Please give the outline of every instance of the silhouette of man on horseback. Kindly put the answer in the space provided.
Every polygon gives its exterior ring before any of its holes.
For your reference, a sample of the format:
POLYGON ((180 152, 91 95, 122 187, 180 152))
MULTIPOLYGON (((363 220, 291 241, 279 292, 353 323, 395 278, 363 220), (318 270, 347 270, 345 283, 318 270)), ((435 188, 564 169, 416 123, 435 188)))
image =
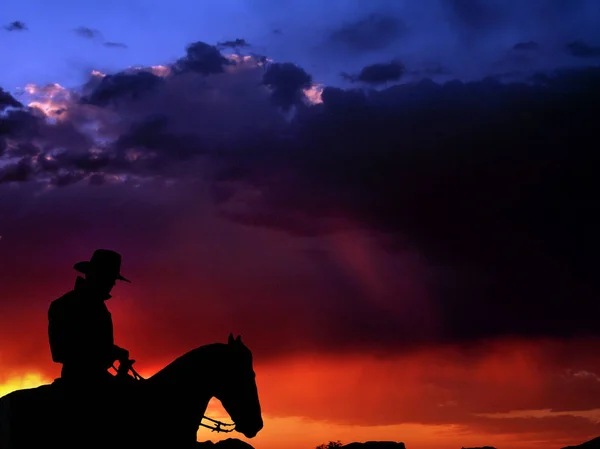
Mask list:
POLYGON ((61 378, 48 385, 14 391, 0 398, 0 449, 35 449, 46 447, 78 448, 88 446, 87 439, 93 434, 93 447, 112 447, 116 449, 136 447, 192 447, 196 444, 198 427, 204 427, 216 432, 238 432, 251 439, 263 428, 252 354, 242 341, 230 334, 226 343, 215 343, 197 347, 180 356, 146 380, 134 371, 128 352, 114 344, 112 317, 105 304, 117 280, 130 282, 120 274, 121 256, 114 251, 98 249, 88 261, 76 263, 73 267, 85 276, 77 278, 74 289, 51 303, 48 312, 48 331, 53 361, 62 364, 61 378), (204 415, 210 401, 214 397, 220 401, 233 422, 228 424, 204 415), (107 370, 119 361, 118 373, 115 377, 107 370))
POLYGON ((69 384, 86 383, 90 382, 104 384, 126 377, 130 364, 128 351, 114 344, 112 316, 104 302, 111 298, 110 293, 117 280, 131 282, 120 274, 121 262, 121 255, 113 250, 97 249, 89 260, 76 263, 73 268, 81 273, 86 277, 77 276, 74 289, 52 302, 48 311, 48 333, 53 362, 62 363, 61 379, 69 384), (119 376, 112 376, 108 370, 115 361, 119 361, 119 376))

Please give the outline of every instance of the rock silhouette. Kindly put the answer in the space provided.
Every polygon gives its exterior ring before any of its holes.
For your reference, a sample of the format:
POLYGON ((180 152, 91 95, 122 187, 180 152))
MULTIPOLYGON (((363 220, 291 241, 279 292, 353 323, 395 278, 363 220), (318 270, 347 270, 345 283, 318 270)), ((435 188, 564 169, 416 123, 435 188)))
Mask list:
POLYGON ((406 449, 404 442, 382 441, 367 441, 365 442, 354 442, 346 444, 341 446, 342 449, 406 449))
POLYGON ((233 438, 229 438, 224 440, 216 442, 208 441, 202 442, 198 442, 196 446, 199 449, 254 449, 253 446, 241 440, 233 438))
POLYGON ((485 446, 481 447, 474 447, 468 448, 462 447, 462 449, 496 449, 495 447, 491 446, 485 446))
MULTIPOLYGON (((405 443, 401 442, 385 441, 368 441, 364 442, 354 442, 338 446, 344 449, 406 449, 405 443)), ((217 442, 207 441, 197 443, 198 449, 254 449, 253 446, 241 440, 232 438, 217 442)), ((600 449, 600 436, 579 445, 567 446, 560 449, 600 449)), ((460 449, 497 449, 493 446, 483 446, 481 447, 463 447, 460 449)))
POLYGON ((593 439, 578 445, 564 447, 564 448, 561 449, 600 449, 600 437, 597 437, 593 439))
MULTIPOLYGON (((360 449, 406 449, 405 443, 401 442, 385 441, 367 441, 365 442, 354 442, 343 445, 338 442, 331 442, 327 444, 320 445, 319 448, 360 449)), ((253 447, 242 441, 233 439, 229 439, 219 443, 224 443, 228 441, 234 442, 239 441, 240 444, 236 443, 235 445, 230 443, 219 448, 212 442, 201 443, 205 449, 250 449, 253 447)), ((562 449, 600 449, 600 436, 593 439, 577 445, 563 447, 562 449)), ((463 447, 460 449, 497 449, 493 446, 482 446, 480 447, 463 447)))

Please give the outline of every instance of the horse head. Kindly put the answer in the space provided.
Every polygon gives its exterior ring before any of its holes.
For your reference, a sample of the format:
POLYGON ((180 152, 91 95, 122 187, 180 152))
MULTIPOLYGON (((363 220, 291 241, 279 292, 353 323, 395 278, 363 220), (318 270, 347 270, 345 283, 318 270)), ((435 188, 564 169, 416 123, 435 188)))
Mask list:
POLYGON ((241 433, 248 438, 252 438, 263 428, 263 422, 253 366, 252 353, 243 343, 240 336, 235 339, 231 333, 224 348, 224 355, 215 388, 214 396, 219 400, 235 424, 235 430, 241 433))

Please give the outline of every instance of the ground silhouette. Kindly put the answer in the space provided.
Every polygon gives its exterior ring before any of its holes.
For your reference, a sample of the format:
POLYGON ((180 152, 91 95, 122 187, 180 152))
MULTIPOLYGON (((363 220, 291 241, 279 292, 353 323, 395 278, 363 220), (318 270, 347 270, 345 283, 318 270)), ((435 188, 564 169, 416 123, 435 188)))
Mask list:
MULTIPOLYGON (((406 449, 405 443, 401 442, 385 441, 377 441, 355 442, 344 444, 341 441, 338 440, 332 441, 317 446, 316 449, 406 449)), ((567 446, 560 449, 600 449, 600 436, 593 439, 577 445, 567 446)), ((480 447, 463 447, 460 449, 497 449, 493 446, 482 446, 480 447)), ((238 447, 227 447, 219 448, 220 449, 238 449, 238 447)), ((245 449, 246 447, 239 446, 239 449, 245 449)))
POLYGON ((117 280, 131 282, 121 275, 121 255, 114 251, 99 248, 88 261, 77 262, 73 267, 86 277, 77 277, 74 289, 52 302, 48 311, 48 333, 53 362, 62 363, 61 377, 51 384, 12 392, 0 399, 0 449, 24 449, 44 447, 76 448, 87 444, 92 437, 94 447, 189 447, 195 445, 198 427, 203 426, 221 432, 236 431, 251 439, 262 429, 263 424, 253 368, 252 353, 242 342, 240 337, 235 338, 230 333, 227 344, 216 343, 198 347, 178 358, 150 378, 144 380, 133 368, 134 360, 129 359, 129 352, 114 344, 112 317, 105 304, 117 280), (212 397, 219 399, 234 423, 227 424, 203 416, 212 397), (119 362, 116 376, 107 370, 119 362), (205 417, 211 424, 201 423, 205 417))
POLYGON ((198 449, 254 449, 252 445, 241 440, 233 438, 229 438, 224 440, 216 442, 216 443, 211 441, 199 442, 196 445, 198 449))
POLYGON ((341 441, 337 440, 336 441, 332 441, 317 446, 316 449, 385 449, 405 449, 405 445, 403 442, 383 441, 352 442, 344 445, 341 441))
POLYGON ((561 449, 600 449, 600 437, 597 437, 593 439, 585 442, 578 445, 568 446, 561 449))
POLYGON ((342 447, 342 442, 338 440, 334 441, 331 441, 327 443, 319 444, 321 445, 316 446, 316 449, 334 449, 342 447))
POLYGON ((354 442, 341 446, 342 449, 406 449, 404 442, 382 441, 367 441, 362 443, 358 442, 354 442))

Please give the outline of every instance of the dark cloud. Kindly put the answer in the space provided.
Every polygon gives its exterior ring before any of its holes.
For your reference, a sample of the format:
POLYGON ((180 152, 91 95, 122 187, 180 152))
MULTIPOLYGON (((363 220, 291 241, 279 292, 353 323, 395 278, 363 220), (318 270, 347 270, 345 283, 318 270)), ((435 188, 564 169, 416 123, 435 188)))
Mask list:
POLYGON ((13 96, 1 88, 0 89, 0 111, 5 109, 7 107, 19 108, 23 106, 20 102, 16 100, 13 96))
POLYGON ((511 35, 516 40, 525 42, 533 40, 543 44, 548 53, 554 52, 554 61, 560 60, 560 45, 577 38, 587 39, 597 35, 593 25, 600 12, 597 4, 588 0, 575 0, 571 2, 560 0, 533 0, 529 2, 485 0, 441 0, 446 12, 446 16, 461 41, 470 51, 479 48, 478 57, 485 57, 485 52, 489 53, 491 49, 511 35), (555 47, 552 51, 547 48, 555 47))
POLYGON ((235 40, 229 40, 217 43, 217 47, 222 48, 230 48, 234 49, 245 48, 252 46, 244 39, 240 38, 236 38, 235 40))
POLYGON ((536 84, 502 84, 490 79, 466 84, 457 81, 441 85, 430 82, 392 87, 380 92, 364 92, 325 88, 322 105, 310 111, 292 145, 277 141, 262 147, 261 155, 236 161, 236 177, 256 185, 262 194, 246 208, 243 223, 283 228, 304 235, 306 224, 340 215, 352 218, 358 226, 394 234, 417 245, 442 273, 435 286, 450 335, 472 338, 507 334, 568 336, 576 333, 597 332, 594 318, 600 311, 595 299, 600 289, 595 274, 595 255, 600 249, 596 231, 598 213, 596 170, 599 162, 588 142, 595 140, 595 123, 600 95, 600 70, 592 69, 580 71, 566 71, 539 78, 536 84))
POLYGON ((33 173, 33 171, 28 158, 22 158, 19 162, 7 166, 0 169, 0 184, 4 183, 13 182, 21 182, 28 181, 33 173))
POLYGON ((533 51, 539 49, 540 45, 537 42, 533 41, 528 41, 526 42, 522 42, 516 43, 513 47, 514 50, 523 51, 533 51))
POLYGON ((45 166, 46 170, 51 171, 53 166, 57 168, 72 168, 85 173, 102 171, 107 169, 113 160, 110 156, 105 154, 97 155, 86 152, 80 152, 82 153, 74 154, 66 153, 55 158, 56 163, 53 161, 47 162, 45 166))
POLYGON ((387 47, 403 34, 404 27, 399 18, 386 14, 371 13, 366 17, 351 23, 344 24, 340 28, 333 31, 329 37, 332 42, 341 44, 350 49, 358 52, 381 50, 387 47))
POLYGON ((508 8, 500 2, 496 2, 487 0, 445 0, 451 12, 464 28, 479 31, 491 31, 492 28, 497 26, 508 18, 508 8))
POLYGON ((203 149, 198 143, 197 137, 193 134, 188 135, 176 134, 169 130, 169 117, 163 114, 150 116, 139 122, 132 124, 131 128, 116 141, 115 148, 121 153, 130 148, 139 148, 143 149, 149 153, 153 152, 158 153, 148 161, 148 168, 154 168, 154 171, 168 164, 174 159, 180 161, 188 160, 192 157, 202 154, 203 149))
POLYGON ((600 58, 600 46, 595 46, 589 45, 583 42, 576 41, 568 44, 567 47, 567 51, 572 55, 577 57, 590 58, 600 58))
MULTIPOLYGON (((326 83, 337 85, 340 81, 333 78, 342 67, 348 73, 358 73, 362 67, 396 58, 402 61, 408 70, 404 80, 416 81, 425 73, 418 68, 424 63, 435 63, 448 70, 428 73, 437 82, 447 82, 453 77, 465 80, 476 80, 488 76, 503 76, 507 79, 522 81, 536 72, 551 70, 558 66, 575 65, 584 66, 587 61, 574 57, 565 51, 565 44, 578 39, 596 46, 600 37, 596 24, 600 17, 600 9, 597 3, 589 0, 578 0, 574 2, 533 0, 529 2, 489 0, 436 0, 412 3, 385 1, 355 4, 342 10, 332 5, 320 12, 350 23, 375 24, 377 17, 390 23, 396 21, 399 25, 399 34, 389 40, 384 40, 380 49, 352 50, 352 58, 348 58, 350 46, 330 39, 331 32, 339 36, 339 29, 333 27, 331 19, 314 24, 314 34, 305 33, 299 24, 296 32, 292 24, 289 33, 301 42, 312 41, 311 54, 302 60, 302 65, 309 69, 316 80, 326 78, 326 83), (516 51, 506 55, 516 43, 539 42, 537 51, 516 51)), ((354 28, 346 24, 342 35, 354 36, 354 28)), ((363 37, 364 42, 370 42, 369 38, 363 37)))
POLYGON ((129 47, 125 44, 120 42, 108 41, 105 40, 101 32, 98 30, 83 26, 80 26, 74 30, 75 34, 85 39, 93 40, 101 42, 104 47, 111 48, 121 48, 125 49, 129 47))
POLYGON ((179 73, 190 72, 198 73, 204 75, 220 73, 224 72, 224 66, 234 64, 225 58, 220 52, 217 47, 201 42, 196 42, 189 45, 186 49, 186 56, 178 60, 174 65, 175 71, 179 73))
POLYGON ((7 31, 25 31, 28 29, 25 23, 21 21, 14 21, 4 27, 7 31))
POLYGON ((154 89, 163 84, 163 79, 147 71, 139 71, 132 73, 122 72, 105 76, 93 89, 89 94, 82 99, 83 102, 98 106, 104 106, 124 98, 131 99, 137 99, 142 93, 154 89))
POLYGON ((403 64, 397 61, 393 61, 388 63, 379 63, 370 65, 363 68, 358 75, 350 75, 342 73, 342 77, 352 82, 362 82, 368 84, 377 85, 400 80, 405 73, 406 70, 403 64))
POLYGON ((34 144, 30 142, 20 142, 16 144, 16 147, 12 150, 11 154, 16 157, 31 157, 37 155, 40 151, 38 147, 34 144))
POLYGON ((266 67, 268 63, 268 58, 267 56, 258 54, 252 52, 251 51, 250 56, 253 57, 257 64, 258 65, 264 67, 266 67))
MULTIPOLYGON (((233 64, 210 45, 199 43, 190 46, 175 75, 156 76, 148 70, 104 76, 79 103, 75 98, 57 124, 48 125, 32 109, 10 110, 0 117, 0 133, 12 136, 10 148, 4 142, 4 154, 19 155, 22 162, 3 165, 3 182, 45 178, 58 187, 84 182, 98 186, 116 178, 161 176, 182 179, 205 179, 222 218, 244 226, 270 228, 314 240, 355 231, 369 234, 380 244, 377 259, 400 258, 379 265, 375 271, 385 280, 372 287, 389 302, 378 308, 365 299, 371 295, 345 279, 323 258, 317 259, 340 287, 319 305, 326 316, 336 316, 335 336, 328 329, 317 335, 333 347, 352 336, 350 343, 393 347, 411 335, 413 340, 482 338, 502 335, 561 336, 597 332, 595 317, 600 311, 594 300, 600 289, 595 276, 595 256, 600 249, 597 233, 597 161, 589 143, 595 140, 600 93, 600 71, 595 68, 542 73, 528 83, 501 83, 491 78, 465 83, 457 80, 439 85, 429 80, 395 86, 379 91, 325 87, 321 104, 296 108, 294 117, 285 119, 278 110, 305 103, 304 90, 311 87, 311 76, 295 64, 271 63, 266 70, 252 62, 233 64), (426 275, 425 287, 399 285, 398 265, 406 257, 426 275), (84 127, 100 134, 103 142, 97 143, 84 133, 84 127), (396 307, 390 298, 403 298, 396 307), (406 316, 422 316, 412 323, 406 316)), ((271 311, 283 323, 290 308, 271 311)))
POLYGON ((75 34, 83 38, 90 39, 102 39, 102 35, 100 31, 83 26, 80 26, 74 30, 75 34))
POLYGON ((4 112, 0 117, 0 136, 4 135, 14 137, 19 137, 29 139, 33 138, 37 136, 39 127, 42 121, 41 118, 30 111, 21 109, 12 109, 4 112))
POLYGON ((103 43, 103 46, 110 48, 121 48, 125 49, 129 47, 126 44, 118 42, 112 42, 108 41, 103 43))
POLYGON ((301 102, 303 94, 303 89, 307 89, 311 87, 312 81, 312 77, 303 69, 292 63, 274 63, 269 65, 263 77, 263 84, 272 89, 272 97, 274 104, 286 110, 292 106, 301 102))
POLYGON ((78 173, 68 172, 66 173, 60 173, 53 177, 50 181, 50 185, 56 186, 58 187, 62 187, 77 183, 85 178, 85 173, 78 173))

